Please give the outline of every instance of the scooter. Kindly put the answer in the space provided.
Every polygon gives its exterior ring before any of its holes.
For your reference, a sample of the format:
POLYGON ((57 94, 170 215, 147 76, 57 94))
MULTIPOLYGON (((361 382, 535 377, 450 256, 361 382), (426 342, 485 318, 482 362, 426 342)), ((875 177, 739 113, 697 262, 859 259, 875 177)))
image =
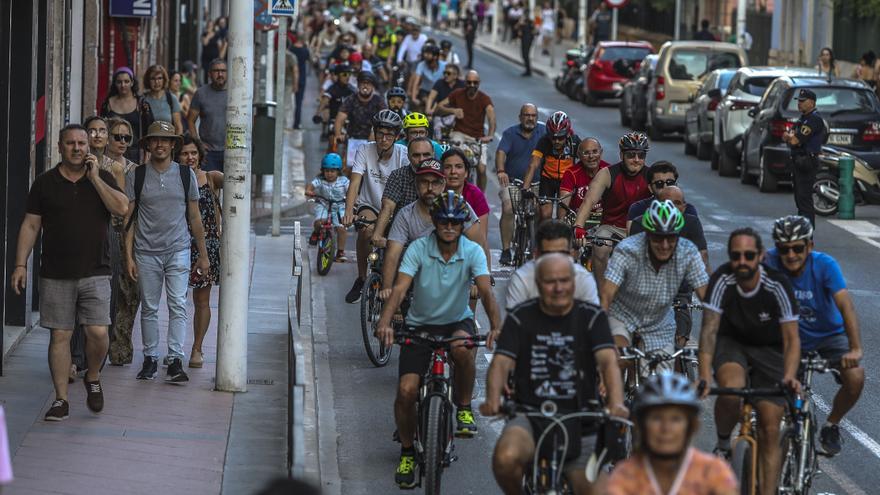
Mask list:
POLYGON ((565 56, 565 62, 555 80, 555 85, 557 90, 565 94, 570 94, 575 79, 582 75, 582 70, 591 50, 585 47, 580 48, 567 50, 565 56))
POLYGON ((815 213, 822 216, 828 216, 836 214, 840 195, 838 162, 842 158, 852 158, 854 162, 854 191, 855 201, 857 205, 880 204, 880 151, 861 151, 845 149, 830 145, 824 145, 818 156, 821 168, 817 174, 813 187, 813 200, 815 213))

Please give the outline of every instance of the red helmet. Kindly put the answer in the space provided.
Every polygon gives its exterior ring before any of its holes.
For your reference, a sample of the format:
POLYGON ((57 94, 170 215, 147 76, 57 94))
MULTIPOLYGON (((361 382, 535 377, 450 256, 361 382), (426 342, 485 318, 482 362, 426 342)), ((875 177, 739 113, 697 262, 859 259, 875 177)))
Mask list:
POLYGON ((351 63, 356 63, 361 62, 363 61, 363 57, 361 53, 359 52, 355 52, 350 54, 348 61, 351 63))
POLYGON ((572 134, 572 126, 571 121, 565 112, 557 111, 547 120, 546 125, 547 132, 551 137, 566 136, 572 134))

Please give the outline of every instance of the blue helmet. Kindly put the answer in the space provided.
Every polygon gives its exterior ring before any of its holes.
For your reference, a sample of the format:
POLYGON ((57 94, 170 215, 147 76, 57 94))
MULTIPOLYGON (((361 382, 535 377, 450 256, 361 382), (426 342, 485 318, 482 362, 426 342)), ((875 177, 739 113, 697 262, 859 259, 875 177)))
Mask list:
POLYGON ((450 220, 464 222, 470 218, 470 209, 465 199, 460 195, 451 190, 448 190, 436 198, 431 208, 431 215, 433 220, 450 220))
POLYGON ((327 153, 323 158, 321 164, 321 169, 329 169, 342 170, 342 160, 340 156, 336 153, 327 153))

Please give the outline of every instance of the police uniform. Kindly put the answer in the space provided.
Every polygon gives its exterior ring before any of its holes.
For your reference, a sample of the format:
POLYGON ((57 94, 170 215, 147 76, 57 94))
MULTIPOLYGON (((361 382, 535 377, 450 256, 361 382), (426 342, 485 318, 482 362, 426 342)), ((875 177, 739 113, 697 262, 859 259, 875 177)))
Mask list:
MULTIPOLYGON (((790 145, 795 201, 798 214, 807 218, 815 225, 815 214, 813 205, 812 192, 816 174, 819 164, 817 156, 824 142, 827 131, 824 121, 815 108, 810 112, 802 115, 795 124, 793 130, 798 141, 797 145, 790 145)), ((814 92, 808 89, 801 89, 798 95, 798 100, 803 101, 809 99, 815 102, 816 96, 814 92)))

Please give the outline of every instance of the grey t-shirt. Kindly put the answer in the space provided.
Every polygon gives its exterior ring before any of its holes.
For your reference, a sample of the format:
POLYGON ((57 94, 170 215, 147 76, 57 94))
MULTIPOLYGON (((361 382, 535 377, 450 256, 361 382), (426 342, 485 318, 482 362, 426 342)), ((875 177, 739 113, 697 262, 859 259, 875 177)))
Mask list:
MULTIPOLYGON (((183 187, 178 168, 179 164, 173 161, 165 172, 160 173, 149 163, 145 164, 146 170, 143 188, 141 194, 134 241, 135 252, 152 255, 172 253, 190 249, 191 238, 189 233, 183 187)), ((132 168, 126 176, 126 193, 130 201, 134 201, 135 197, 134 185, 136 168, 132 168)), ((195 173, 190 169, 189 201, 197 201, 200 197, 195 173)))
POLYGON ((168 122, 173 124, 173 113, 182 112, 178 98, 171 94, 169 99, 164 95, 157 99, 148 95, 144 97, 149 104, 155 120, 168 122), (168 101, 171 100, 171 107, 169 107, 168 101))
POLYGON ((218 151, 225 149, 227 90, 215 90, 209 83, 198 88, 192 100, 190 108, 199 112, 199 125, 198 129, 199 135, 207 150, 218 151))
MULTIPOLYGON (((405 245, 417 239, 428 235, 434 230, 434 226, 429 217, 425 218, 420 214, 416 208, 418 200, 401 208, 394 218, 389 234, 388 239, 399 243, 405 245)), ((470 218, 464 225, 464 231, 466 231, 475 224, 478 218, 472 208, 468 206, 470 210, 470 218)))

